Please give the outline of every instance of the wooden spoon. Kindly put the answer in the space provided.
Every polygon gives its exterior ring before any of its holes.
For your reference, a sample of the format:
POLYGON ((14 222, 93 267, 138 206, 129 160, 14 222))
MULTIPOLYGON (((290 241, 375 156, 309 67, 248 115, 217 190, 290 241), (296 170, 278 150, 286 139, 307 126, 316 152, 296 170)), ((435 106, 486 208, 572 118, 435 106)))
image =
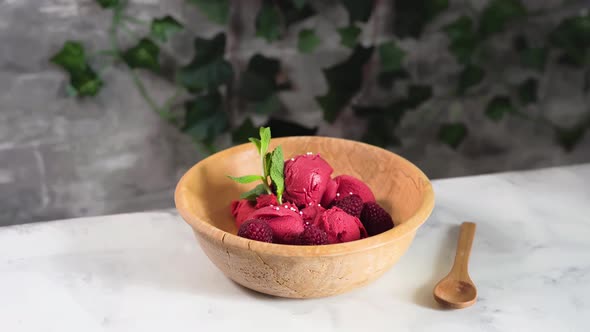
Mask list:
POLYGON ((445 306, 455 309, 460 309, 472 305, 476 302, 477 294, 477 289, 473 282, 470 278, 468 272, 468 262, 475 232, 476 224, 471 222, 464 222, 461 226, 457 249, 454 264, 449 274, 438 283, 434 289, 434 297, 437 302, 445 306))

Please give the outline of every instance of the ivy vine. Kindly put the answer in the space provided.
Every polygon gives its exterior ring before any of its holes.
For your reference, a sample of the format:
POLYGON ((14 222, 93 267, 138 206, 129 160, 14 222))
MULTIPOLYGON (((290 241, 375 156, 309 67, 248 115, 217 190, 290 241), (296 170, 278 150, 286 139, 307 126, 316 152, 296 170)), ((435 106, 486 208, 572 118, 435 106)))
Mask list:
MULTIPOLYGON (((381 146, 400 144, 401 139, 394 134, 406 114, 421 108, 432 99, 461 101, 474 97, 474 90, 488 96, 488 103, 480 112, 490 120, 497 123, 508 117, 517 117, 525 121, 535 121, 552 129, 558 142, 567 150, 572 150, 590 127, 590 112, 573 127, 566 128, 555 124, 540 111, 532 113, 528 110, 544 103, 539 98, 539 79, 549 65, 572 67, 585 73, 584 93, 590 89, 590 13, 584 12, 561 19, 546 36, 535 36, 534 42, 525 35, 516 33, 511 46, 517 56, 514 65, 522 67, 527 76, 519 83, 485 79, 490 75, 485 65, 489 58, 503 54, 489 54, 489 44, 498 36, 512 35, 519 29, 508 29, 550 12, 531 12, 518 0, 490 0, 483 9, 465 8, 436 31, 428 30, 449 8, 449 0, 397 0, 391 3, 394 18, 391 28, 392 36, 386 40, 361 43, 360 37, 369 24, 380 0, 340 0, 340 4, 349 15, 345 26, 335 26, 342 46, 350 49, 349 57, 339 63, 323 69, 321 74, 329 86, 327 91, 315 98, 326 122, 335 122, 344 109, 352 109, 355 115, 367 121, 369 129, 362 140, 381 146), (420 84, 406 68, 411 58, 401 42, 410 39, 420 40, 431 33, 444 34, 448 40, 448 51, 456 60, 459 69, 450 95, 438 95, 430 85, 420 84), (401 83, 406 87, 404 95, 388 94, 390 99, 372 102, 362 97, 364 87, 372 81, 383 91, 388 92, 401 83)), ((128 0, 96 0, 97 4, 113 14, 108 32, 111 48, 90 53, 80 41, 67 41, 50 60, 69 74, 69 81, 66 90, 70 95, 82 98, 96 96, 105 85, 100 69, 96 69, 97 58, 104 58, 107 65, 122 65, 130 75, 139 92, 153 111, 210 151, 214 150, 216 138, 229 132, 236 143, 254 135, 256 130, 251 117, 258 114, 269 115, 281 111, 280 92, 293 88, 279 59, 257 54, 252 55, 242 68, 229 59, 227 45, 233 2, 229 0, 186 0, 214 23, 226 26, 226 30, 210 38, 194 37, 194 56, 189 62, 176 65, 171 74, 162 64, 163 47, 176 34, 184 29, 184 24, 170 15, 154 18, 148 23, 127 14, 128 0), (161 104, 157 103, 143 83, 139 71, 146 71, 169 80, 177 86, 176 92, 161 104), (119 42, 121 31, 130 32, 133 25, 146 25, 149 29, 146 35, 137 37, 133 45, 123 48, 119 42)), ((307 0, 292 0, 278 1, 262 0, 253 24, 257 36, 269 44, 282 40, 290 29, 298 29, 296 44, 291 47, 303 53, 314 53, 323 41, 314 28, 297 28, 298 24, 318 14, 312 2, 307 0)), ((449 120, 439 125, 438 140, 456 149, 472 133, 458 115, 456 108, 449 120)), ((289 135, 313 134, 315 129, 271 118, 273 133, 289 135)))

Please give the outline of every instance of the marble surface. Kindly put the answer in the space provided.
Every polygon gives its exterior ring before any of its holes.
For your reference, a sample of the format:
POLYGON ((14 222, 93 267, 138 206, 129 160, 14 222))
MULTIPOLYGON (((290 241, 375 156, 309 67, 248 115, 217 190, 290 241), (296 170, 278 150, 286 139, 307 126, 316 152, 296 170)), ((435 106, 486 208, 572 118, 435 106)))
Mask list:
POLYGON ((399 263, 373 284, 340 296, 310 300, 293 300, 273 298, 249 291, 229 281, 213 266, 199 248, 189 228, 173 210, 67 220, 0 228, 0 323, 2 331, 85 331, 214 331, 218 330, 339 331, 345 330, 390 331, 587 331, 590 306, 590 164, 526 172, 498 174, 434 181, 437 202, 433 215, 419 231, 413 245, 399 263), (431 292, 436 281, 445 275, 452 262, 459 222, 469 220, 478 223, 470 267, 472 278, 478 286, 480 297, 477 305, 457 312, 441 310, 432 299, 431 292))

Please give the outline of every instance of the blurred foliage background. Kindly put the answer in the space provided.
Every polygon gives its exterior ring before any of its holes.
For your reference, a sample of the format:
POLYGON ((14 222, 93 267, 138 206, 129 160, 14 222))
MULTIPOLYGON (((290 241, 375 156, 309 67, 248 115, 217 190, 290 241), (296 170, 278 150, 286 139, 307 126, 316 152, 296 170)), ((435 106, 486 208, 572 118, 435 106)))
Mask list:
MULTIPOLYGON (((390 147, 405 143, 396 128, 410 112, 418 112, 427 126, 429 118, 445 113, 443 121, 437 121, 436 138, 453 149, 478 134, 478 128, 471 127, 464 119, 468 112, 493 123, 511 117, 549 128, 556 142, 567 151, 574 149, 590 126, 590 109, 567 125, 556 123, 543 111, 543 94, 538 91, 545 85, 545 71, 555 67, 571 68, 585 77, 576 88, 586 94, 590 88, 590 13, 583 9, 558 20, 548 31, 535 28, 535 20, 551 14, 553 8, 529 9, 519 0, 491 0, 477 6, 470 1, 452 5, 449 0, 393 1, 340 0, 335 4, 347 12, 347 23, 332 27, 337 31, 340 45, 349 49, 348 55, 337 63, 310 74, 327 83, 327 91, 313 96, 323 121, 334 124, 344 112, 350 113, 364 129, 358 138, 375 145, 390 147), (444 38, 447 45, 445 52, 454 59, 451 68, 427 67, 429 76, 437 77, 439 70, 443 78, 433 82, 424 79, 424 74, 407 68, 414 60, 409 48, 420 48, 420 43, 434 36, 444 38), (465 101, 484 96, 486 101, 480 109, 466 109, 465 101), (383 32, 380 12, 385 8, 391 14, 383 32)), ((190 5, 195 6, 210 20, 221 27, 220 32, 208 37, 193 32, 193 57, 188 61, 180 61, 168 43, 174 35, 185 31, 186 23, 170 14, 145 21, 129 13, 127 0, 96 0, 96 4, 111 14, 111 25, 107 32, 111 47, 98 50, 88 48, 85 41, 66 40, 62 49, 50 59, 69 76, 66 90, 72 97, 91 98, 99 93, 108 83, 101 74, 106 68, 113 67, 128 72, 147 105, 165 121, 190 137, 202 151, 213 152, 227 145, 220 137, 231 137, 233 143, 241 143, 255 134, 257 125, 271 125, 274 136, 313 135, 317 129, 272 116, 286 111, 280 93, 299 88, 291 82, 287 66, 280 57, 273 57, 256 51, 241 62, 232 52, 243 28, 232 18, 246 6, 257 6, 255 16, 247 23, 254 26, 256 36, 269 45, 292 48, 303 54, 311 54, 325 42, 314 27, 301 23, 314 19, 330 25, 330 17, 324 17, 317 2, 302 0, 269 1, 187 0, 190 5), (155 75, 176 85, 176 92, 164 101, 157 101, 143 82, 155 75), (121 34, 134 41, 129 46, 121 46, 121 34)), ((560 6, 581 3, 564 1, 560 6)))

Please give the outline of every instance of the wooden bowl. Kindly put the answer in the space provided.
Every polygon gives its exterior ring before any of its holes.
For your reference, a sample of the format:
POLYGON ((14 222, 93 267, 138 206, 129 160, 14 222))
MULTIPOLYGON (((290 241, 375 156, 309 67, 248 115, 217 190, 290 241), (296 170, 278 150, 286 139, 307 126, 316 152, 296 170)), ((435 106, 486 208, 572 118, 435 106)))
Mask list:
POLYGON ((201 247, 213 263, 229 278, 250 289, 275 296, 294 298, 309 298, 329 296, 345 292, 372 282, 395 264, 410 246, 417 230, 429 216, 434 206, 434 195, 430 182, 421 170, 405 159, 384 149, 358 142, 326 137, 289 137, 272 139, 270 150, 279 144, 283 147, 285 158, 309 152, 319 153, 334 169, 334 175, 347 174, 363 179, 373 191, 379 203, 391 213, 396 225, 393 229, 373 237, 347 243, 319 246, 280 245, 249 240, 236 235, 237 231, 230 209, 230 202, 254 185, 237 184, 226 177, 261 173, 260 159, 253 144, 243 144, 215 154, 199 162, 186 173, 178 183, 175 193, 175 202, 180 215, 192 228, 201 247))

